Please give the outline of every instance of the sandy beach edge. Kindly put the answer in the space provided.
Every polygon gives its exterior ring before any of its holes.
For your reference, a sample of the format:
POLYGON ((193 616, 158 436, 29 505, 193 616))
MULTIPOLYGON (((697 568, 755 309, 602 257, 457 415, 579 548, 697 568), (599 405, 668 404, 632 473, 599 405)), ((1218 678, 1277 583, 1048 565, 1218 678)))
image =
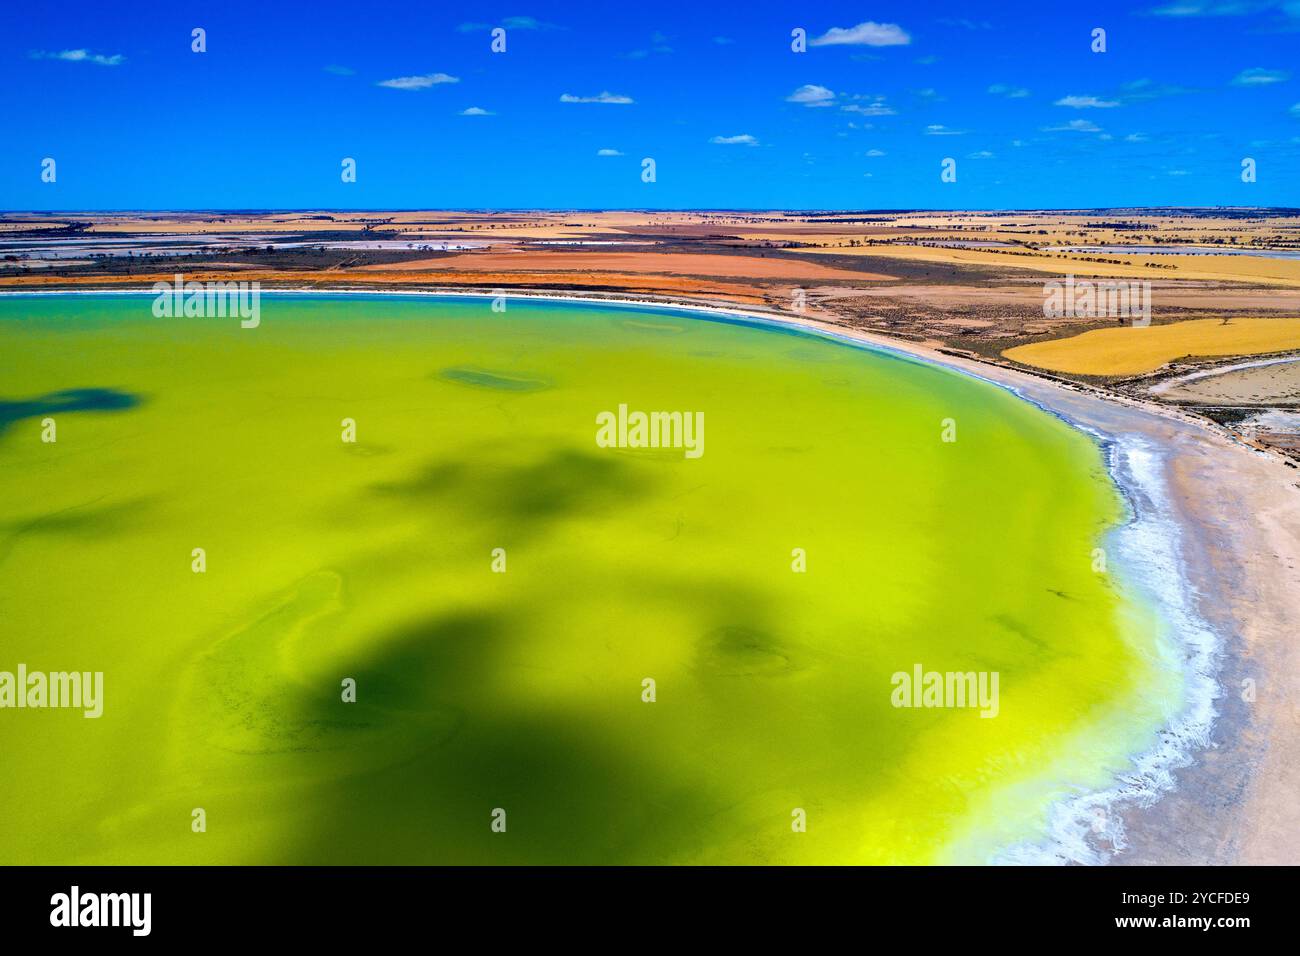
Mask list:
MULTIPOLYGON (((1150 508, 1153 490, 1174 526, 1175 552, 1195 616, 1222 637, 1212 657, 1218 689, 1205 739, 1165 741, 1195 745, 1194 753, 1159 768, 1169 778, 1159 790, 1137 792, 1116 804, 1120 826, 1105 825, 1088 842, 1100 860, 1133 864, 1295 864, 1300 858, 1300 668, 1300 643, 1292 633, 1300 612, 1300 475, 1279 457, 1250 448, 1204 422, 1171 409, 963 357, 926 345, 844 327, 810 313, 767 311, 670 299, 532 293, 514 288, 507 293, 452 289, 298 289, 261 289, 268 295, 419 295, 542 300, 680 310, 816 332, 843 341, 915 358, 1004 387, 1116 448, 1146 447, 1157 451, 1159 488, 1138 488, 1111 455, 1112 474, 1134 509, 1150 508)), ((151 294, 152 289, 1 291, 0 295, 151 294)), ((1175 738, 1186 729, 1176 723, 1166 731, 1175 738)), ((1188 648, 1194 679, 1195 649, 1188 648)))

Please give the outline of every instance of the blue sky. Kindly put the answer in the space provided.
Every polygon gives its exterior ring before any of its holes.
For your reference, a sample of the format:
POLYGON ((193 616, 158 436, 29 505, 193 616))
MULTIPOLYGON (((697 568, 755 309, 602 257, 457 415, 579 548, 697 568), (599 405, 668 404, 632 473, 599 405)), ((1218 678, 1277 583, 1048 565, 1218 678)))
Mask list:
POLYGON ((0 208, 15 210, 218 208, 1068 208, 1133 205, 1300 205, 1300 0, 1152 0, 1148 3, 1007 2, 1003 3, 562 3, 519 0, 520 4, 345 2, 78 2, 8 2, 0 13, 0 69, 6 106, 0 124, 0 208), (506 53, 490 52, 492 26, 506 27, 506 53), (207 53, 190 52, 193 27, 206 29, 207 53), (357 182, 341 182, 342 158, 357 160, 357 182), (944 158, 957 160, 957 182, 940 182, 944 158), (1257 161, 1257 182, 1240 181, 1244 157, 1257 161), (57 161, 57 182, 40 181, 45 157, 57 161), (1106 29, 1106 53, 1090 51, 1095 27, 1106 29), (807 52, 790 50, 794 28, 807 31, 807 52), (640 180, 644 157, 655 159, 657 182, 640 180))

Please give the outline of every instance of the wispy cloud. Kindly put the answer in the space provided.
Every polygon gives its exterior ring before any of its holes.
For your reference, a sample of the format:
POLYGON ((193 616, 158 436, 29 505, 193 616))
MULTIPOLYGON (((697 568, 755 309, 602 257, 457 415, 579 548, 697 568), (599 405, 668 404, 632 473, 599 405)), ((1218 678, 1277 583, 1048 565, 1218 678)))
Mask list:
POLYGON ((671 38, 659 31, 653 31, 648 47, 636 49, 621 55, 625 58, 632 59, 644 59, 654 55, 668 55, 674 52, 671 42, 671 38))
POLYGON ((338 65, 329 65, 323 68, 325 72, 341 76, 349 76, 354 75, 355 71, 349 67, 338 65))
POLYGON ((895 115, 896 111, 889 105, 883 95, 863 95, 859 94, 852 97, 853 102, 841 106, 842 111, 860 114, 867 116, 884 116, 895 115))
POLYGON ((986 150, 981 150, 968 154, 967 158, 975 160, 982 160, 995 158, 993 152, 986 150))
POLYGON ((846 45, 863 45, 877 47, 886 46, 907 45, 911 43, 911 36, 897 24, 867 21, 848 28, 832 27, 819 37, 809 41, 809 46, 846 45))
POLYGON ((1123 84, 1119 98, 1125 102, 1134 101, 1143 101, 1189 93, 1194 91, 1183 87, 1167 84, 1158 84, 1147 78, 1143 78, 1123 84))
POLYGON ((1121 106, 1118 100, 1104 100, 1092 95, 1067 95, 1055 101, 1054 105, 1078 109, 1095 108, 1111 108, 1121 106))
POLYGON ((1041 131, 1048 132, 1068 132, 1099 133, 1103 130, 1094 123, 1088 120, 1082 119, 1074 119, 1063 125, 1047 127, 1043 127, 1041 131))
POLYGON ((730 136, 715 136, 710 139, 709 143, 720 145, 734 145, 755 146, 759 145, 758 140, 753 136, 749 134, 739 134, 730 136))
POLYGON ((832 105, 835 97, 834 92, 823 86, 812 84, 804 84, 786 97, 786 101, 801 104, 807 107, 826 107, 832 105))
POLYGON ((871 149, 864 154, 868 157, 878 157, 886 155, 885 151, 878 149, 871 149))
POLYGON ((502 27, 508 30, 551 30, 560 28, 554 24, 548 23, 529 16, 515 16, 506 18, 495 24, 468 22, 459 24, 456 29, 460 32, 468 33, 489 30, 495 27, 502 27))
POLYGON ((490 116, 495 114, 485 109, 475 106, 471 106, 461 111, 458 115, 465 116, 490 116))
POLYGON ((437 85, 459 83, 459 78, 441 72, 429 74, 399 77, 377 82, 377 86, 394 89, 411 91, 425 89, 437 85))
POLYGON ((944 136, 957 135, 963 135, 965 131, 961 130, 953 130, 941 124, 930 124, 925 129, 925 135, 940 135, 944 136))
POLYGON ((992 95, 1002 96, 1008 98, 1024 98, 1030 96, 1030 91, 1025 88, 1012 86, 1004 84, 994 84, 987 87, 987 92, 992 95))
POLYGON ((606 91, 602 92, 593 96, 580 96, 564 92, 558 100, 563 103, 590 104, 608 104, 625 105, 635 103, 631 97, 606 91))
POLYGON ((526 30, 538 30, 559 29, 556 25, 527 16, 514 16, 505 18, 502 22, 502 25, 509 29, 526 30))
POLYGON ((33 51, 30 56, 35 59, 49 59, 67 62, 78 62, 89 63, 102 66, 119 66, 127 59, 123 54, 106 55, 93 53, 85 49, 70 49, 55 52, 47 51, 33 51))
POLYGON ((599 157, 616 157, 624 155, 624 153, 616 149, 608 148, 602 148, 597 150, 596 155, 599 157))
POLYGON ((1280 10, 1292 16, 1300 16, 1300 11, 1291 0, 1171 0, 1173 1, 1148 11, 1151 15, 1169 17, 1232 17, 1245 16, 1273 10, 1280 10))
POLYGON ((1233 85, 1242 86, 1253 86, 1266 85, 1286 81, 1290 74, 1283 70, 1276 70, 1256 67, 1241 71, 1232 81, 1233 85))

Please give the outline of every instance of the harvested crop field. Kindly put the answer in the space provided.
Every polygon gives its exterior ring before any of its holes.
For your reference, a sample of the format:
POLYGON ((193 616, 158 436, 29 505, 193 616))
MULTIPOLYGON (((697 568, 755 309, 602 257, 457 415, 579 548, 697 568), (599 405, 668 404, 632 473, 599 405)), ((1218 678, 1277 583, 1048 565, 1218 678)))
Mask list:
POLYGON ((1071 337, 1023 345, 1004 351, 1004 357, 1039 368, 1072 374, 1107 376, 1134 375, 1153 371, 1179 358, 1257 355, 1300 349, 1300 318, 1199 319, 1146 327, 1129 326, 1091 330, 1071 337))

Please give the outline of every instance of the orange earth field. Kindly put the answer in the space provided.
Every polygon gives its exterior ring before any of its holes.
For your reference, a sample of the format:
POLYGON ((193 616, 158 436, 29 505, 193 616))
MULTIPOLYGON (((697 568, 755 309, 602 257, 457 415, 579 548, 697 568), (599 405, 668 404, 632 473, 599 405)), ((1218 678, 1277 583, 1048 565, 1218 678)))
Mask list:
POLYGON ((359 271, 431 271, 544 272, 553 271, 593 273, 611 272, 781 280, 814 280, 891 281, 896 277, 877 273, 835 268, 818 263, 782 258, 739 255, 622 252, 514 251, 504 252, 486 251, 453 255, 444 258, 415 260, 401 263, 362 266, 359 271))

